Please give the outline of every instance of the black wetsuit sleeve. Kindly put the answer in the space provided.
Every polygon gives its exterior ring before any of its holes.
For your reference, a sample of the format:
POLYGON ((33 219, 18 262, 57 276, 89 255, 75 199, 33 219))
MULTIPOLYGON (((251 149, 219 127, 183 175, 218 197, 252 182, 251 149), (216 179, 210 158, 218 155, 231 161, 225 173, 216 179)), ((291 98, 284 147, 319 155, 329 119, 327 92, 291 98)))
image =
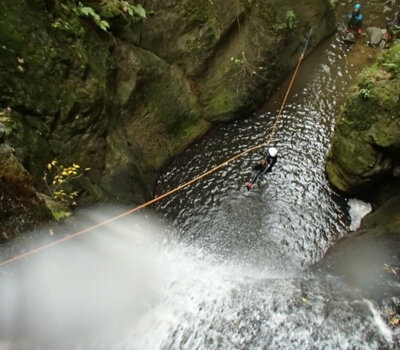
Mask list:
POLYGON ((272 168, 275 164, 277 161, 277 156, 273 157, 271 157, 269 165, 269 168, 273 169, 272 168))
POLYGON ((275 164, 277 160, 277 157, 269 157, 271 156, 267 157, 268 159, 268 165, 265 170, 262 174, 268 173, 272 171, 272 169, 275 164))

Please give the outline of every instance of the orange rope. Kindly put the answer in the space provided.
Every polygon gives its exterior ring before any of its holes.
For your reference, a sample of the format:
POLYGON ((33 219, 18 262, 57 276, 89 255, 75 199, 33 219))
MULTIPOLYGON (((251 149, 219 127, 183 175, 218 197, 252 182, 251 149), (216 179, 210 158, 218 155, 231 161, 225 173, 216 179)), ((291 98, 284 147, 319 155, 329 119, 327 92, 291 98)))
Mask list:
POLYGON ((275 135, 278 129, 278 124, 281 118, 288 97, 302 61, 304 57, 303 53, 299 59, 295 70, 293 74, 278 114, 273 125, 271 132, 266 142, 249 148, 232 157, 224 162, 201 174, 171 190, 161 195, 156 197, 151 200, 131 209, 116 216, 77 232, 37 248, 13 257, 0 263, 0 267, 2 267, 13 262, 37 253, 66 241, 72 239, 115 221, 144 208, 163 199, 200 180, 217 171, 237 159, 253 151, 269 144, 275 135))

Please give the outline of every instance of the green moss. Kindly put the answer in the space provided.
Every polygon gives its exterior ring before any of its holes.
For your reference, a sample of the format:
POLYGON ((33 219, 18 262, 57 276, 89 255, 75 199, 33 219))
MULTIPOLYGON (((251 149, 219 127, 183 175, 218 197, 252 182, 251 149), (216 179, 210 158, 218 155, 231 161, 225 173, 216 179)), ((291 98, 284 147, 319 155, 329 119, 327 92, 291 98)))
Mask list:
POLYGON ((400 44, 398 44, 394 46, 378 59, 378 66, 383 69, 392 74, 397 78, 399 78, 400 76, 400 44))
POLYGON ((26 168, 30 171, 35 183, 39 184, 45 165, 55 157, 68 162, 77 161, 94 169, 93 174, 99 174, 103 164, 97 160, 105 155, 98 141, 98 134, 103 134, 106 127, 106 120, 99 117, 106 111, 105 106, 110 102, 108 81, 115 64, 111 57, 110 48, 113 44, 107 34, 101 32, 89 21, 80 18, 70 9, 76 2, 68 0, 57 2, 52 10, 46 10, 41 0, 15 2, 8 0, 0 3, 0 73, 0 107, 11 107, 12 115, 8 121, 9 139, 26 168), (76 24, 81 34, 56 28, 52 25, 56 19, 76 24), (81 141, 85 136, 85 146, 81 141))
POLYGON ((377 63, 363 71, 359 77, 357 87, 349 94, 344 108, 339 117, 328 158, 327 169, 328 177, 333 185, 343 191, 353 192, 379 180, 390 171, 397 158, 396 154, 400 151, 400 78, 384 69, 386 62, 393 62, 397 60, 400 45, 396 45, 379 59, 377 63))
POLYGON ((53 211, 52 214, 55 220, 57 221, 61 221, 71 216, 73 214, 69 211, 53 211))
POLYGON ((29 177, 14 157, 8 157, 4 158, 5 153, 4 150, 7 146, 1 143, 0 157, 2 161, 2 165, 0 171, 0 186, 1 190, 0 209, 0 242, 7 240, 39 224, 49 220, 51 218, 50 213, 43 201, 31 185, 29 177))
POLYGON ((239 98, 238 94, 232 92, 226 89, 220 92, 220 93, 215 95, 209 102, 209 104, 206 109, 207 117, 208 118, 219 122, 228 120, 232 118, 232 116, 237 110, 239 103, 239 98))
MULTIPOLYGON (((217 1, 213 0, 153 1, 154 15, 135 32, 126 23, 126 12, 118 15, 116 1, 80 0, 84 6, 90 6, 102 18, 110 18, 111 31, 104 33, 97 27, 93 16, 82 18, 74 12, 78 2, 74 0, 43 0, 21 1, 5 0, 0 3, 0 107, 9 107, 18 112, 12 124, 14 145, 29 169, 38 180, 45 164, 56 156, 63 162, 75 161, 93 168, 82 187, 88 196, 100 198, 105 190, 112 194, 125 192, 140 191, 141 186, 150 189, 157 176, 157 171, 211 125, 201 118, 218 121, 229 120, 241 114, 246 115, 266 98, 265 87, 270 94, 274 85, 297 60, 293 55, 303 34, 303 27, 281 36, 271 35, 271 24, 264 19, 272 12, 279 14, 285 20, 285 15, 292 7, 303 26, 325 21, 323 12, 308 11, 303 15, 299 9, 305 7, 288 1, 217 1), (244 77, 231 67, 230 57, 241 57, 241 51, 245 52, 252 67, 264 66, 261 80, 250 74, 244 77), (113 183, 115 173, 119 173, 118 181, 112 186, 95 187, 100 183, 113 183), (297 36, 290 47, 285 45, 292 37, 297 36), (100 195, 92 195, 97 189, 100 195), (277 64, 281 57, 287 58, 277 64)), ((316 9, 325 11, 319 0, 314 0, 316 9)))
POLYGON ((209 19, 209 10, 207 1, 202 1, 184 0, 180 6, 179 11, 180 15, 184 18, 188 26, 191 27, 195 25, 202 24, 206 23, 209 19))
POLYGON ((72 211, 62 203, 57 201, 46 195, 43 194, 41 195, 44 200, 47 207, 50 211, 52 215, 55 220, 60 221, 69 217, 72 215, 72 211))

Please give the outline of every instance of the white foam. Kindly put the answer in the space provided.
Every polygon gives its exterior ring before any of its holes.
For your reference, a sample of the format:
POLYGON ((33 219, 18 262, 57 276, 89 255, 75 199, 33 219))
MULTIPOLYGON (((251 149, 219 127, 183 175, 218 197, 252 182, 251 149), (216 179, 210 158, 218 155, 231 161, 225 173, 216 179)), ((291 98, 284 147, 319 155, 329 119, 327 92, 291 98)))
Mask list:
POLYGON ((364 301, 368 306, 372 314, 374 323, 382 335, 389 344, 393 343, 393 334, 391 330, 381 317, 379 312, 371 301, 364 299, 364 301))
POLYGON ((362 201, 358 199, 349 199, 348 204, 350 208, 349 209, 349 214, 351 219, 351 223, 349 228, 352 232, 353 231, 357 230, 360 226, 361 225, 361 221, 366 215, 372 211, 372 207, 370 203, 367 203, 362 201))
MULTIPOLYGON (((291 278, 283 274, 277 275, 269 271, 268 266, 257 267, 225 261, 185 242, 177 242, 165 232, 166 228, 157 222, 157 218, 132 215, 96 231, 10 266, 0 277, 0 349, 86 349, 133 349, 223 349, 227 348, 252 349, 266 348, 277 349, 289 348, 300 349, 320 348, 327 349, 348 348, 379 349, 392 339, 378 313, 373 322, 369 320, 370 310, 362 310, 340 293, 331 293, 330 284, 313 278, 291 278), (382 332, 370 339, 371 331, 375 332, 376 324, 382 332)), ((80 220, 87 225, 102 221, 112 214, 103 209, 89 212, 80 220)))

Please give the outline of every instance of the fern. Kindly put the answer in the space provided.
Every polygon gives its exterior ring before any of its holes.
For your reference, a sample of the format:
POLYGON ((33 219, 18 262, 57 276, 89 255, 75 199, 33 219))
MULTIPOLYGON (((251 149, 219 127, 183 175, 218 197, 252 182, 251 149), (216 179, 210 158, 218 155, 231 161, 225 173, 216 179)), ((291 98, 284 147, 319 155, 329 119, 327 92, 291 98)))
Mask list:
POLYGON ((126 1, 121 1, 119 5, 120 8, 122 12, 126 13, 131 17, 137 16, 141 18, 146 19, 147 17, 147 13, 145 9, 139 4, 137 5, 133 5, 126 1))
POLYGON ((145 9, 139 4, 138 5, 134 5, 133 7, 136 14, 140 17, 144 19, 148 18, 147 17, 147 14, 145 9))
POLYGON ((369 90, 364 88, 362 90, 361 88, 359 92, 360 94, 360 95, 362 98, 367 100, 368 99, 369 99, 371 95, 369 90))
POLYGON ((101 19, 100 15, 96 13, 94 9, 88 6, 81 5, 83 4, 79 2, 78 7, 76 7, 75 11, 78 16, 83 17, 91 17, 99 28, 104 31, 107 31, 110 27, 109 23, 105 20, 101 19))
POLYGON ((288 29, 293 29, 296 25, 296 16, 294 12, 293 11, 289 9, 286 13, 286 24, 288 29))

